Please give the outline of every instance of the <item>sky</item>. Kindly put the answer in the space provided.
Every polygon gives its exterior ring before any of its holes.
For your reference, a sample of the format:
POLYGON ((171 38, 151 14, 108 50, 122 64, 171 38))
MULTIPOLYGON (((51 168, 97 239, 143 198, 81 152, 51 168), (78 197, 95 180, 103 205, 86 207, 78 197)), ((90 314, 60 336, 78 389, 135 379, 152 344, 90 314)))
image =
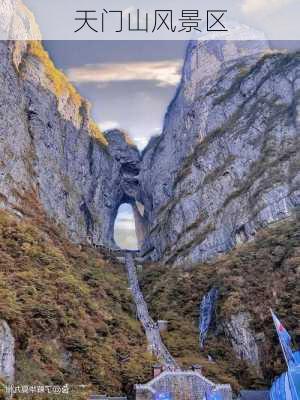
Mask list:
MULTIPOLYGON (((133 16, 139 8, 144 21, 146 11, 149 15, 149 23, 152 29, 155 19, 153 10, 172 10, 174 14, 174 19, 180 24, 178 20, 183 10, 198 10, 203 24, 201 27, 203 34, 206 29, 206 10, 226 10, 226 20, 237 21, 241 24, 245 24, 264 33, 269 39, 275 40, 300 39, 300 27, 299 22, 300 4, 299 0, 183 0, 126 0, 103 0, 99 3, 99 0, 23 0, 35 15, 44 39, 74 40, 83 39, 100 40, 104 38, 109 39, 150 39, 154 38, 175 40, 182 38, 183 32, 179 33, 179 29, 173 32, 162 29, 158 31, 144 32, 128 32, 129 15, 133 16), (99 31, 86 29, 75 32, 80 26, 75 18, 78 17, 77 10, 94 10, 96 20, 94 22, 99 31), (123 28, 120 33, 115 33, 120 25, 119 14, 109 14, 112 10, 122 12, 123 28), (105 29, 100 29, 100 21, 104 10, 108 11, 105 17, 105 29)), ((189 34, 183 36, 187 40, 189 34)), ((21 31, 17 29, 12 31, 21 31)))
POLYGON ((100 125, 102 130, 118 127, 126 130, 138 147, 142 149, 146 144, 151 136, 160 132, 165 111, 174 94, 177 85, 180 79, 181 70, 186 46, 186 42, 178 41, 171 42, 157 41, 142 42, 138 41, 67 41, 47 41, 45 46, 58 67, 63 70, 82 95, 91 102, 93 119, 100 125))
MULTIPOLYGON (((182 66, 187 42, 183 41, 44 41, 45 46, 57 66, 62 69, 81 94, 92 103, 92 116, 102 130, 106 130, 117 127, 126 130, 140 150, 144 148, 151 136, 161 132, 164 114, 173 96, 180 79, 182 66)), ((273 42, 275 47, 299 48, 299 42, 278 42, 273 42)))
POLYGON ((138 249, 138 245, 137 238, 135 232, 135 224, 133 215, 131 205, 127 204, 122 204, 119 209, 118 215, 115 224, 115 228, 114 237, 116 244, 122 248, 134 250, 138 249))
MULTIPOLYGON (((137 41, 96 41, 45 41, 44 45, 57 67, 63 70, 81 94, 92 103, 92 116, 102 130, 106 130, 117 127, 126 130, 138 147, 142 149, 147 143, 150 137, 161 132, 164 114, 174 94, 179 81, 187 42, 178 41, 171 42, 157 41, 149 41, 145 42, 137 41)), ((137 249, 137 243, 132 208, 126 204, 120 207, 115 226, 115 240, 122 248, 137 249)))
MULTIPOLYGON (((117 128, 125 129, 141 151, 145 147, 151 136, 161 133, 164 115, 168 105, 173 97, 180 79, 182 66, 187 43, 183 41, 45 41, 44 45, 57 67, 64 71, 71 81, 77 88, 80 94, 89 100, 92 106, 92 116, 102 130, 117 128)), ((120 208, 115 227, 115 240, 123 248, 137 249, 137 243, 132 210, 130 205, 124 205, 120 208)), ((274 42, 273 47, 296 49, 300 47, 298 42, 274 42)), ((253 2, 252 7, 257 3, 253 2)), ((255 7, 259 7, 259 2, 255 7)))

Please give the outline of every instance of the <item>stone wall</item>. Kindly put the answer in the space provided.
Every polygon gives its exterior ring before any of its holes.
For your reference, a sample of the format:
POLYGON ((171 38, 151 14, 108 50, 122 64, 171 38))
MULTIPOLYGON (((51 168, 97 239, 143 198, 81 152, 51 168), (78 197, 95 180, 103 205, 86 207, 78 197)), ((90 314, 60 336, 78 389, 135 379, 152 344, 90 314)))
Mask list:
POLYGON ((204 398, 205 392, 216 391, 221 391, 224 400, 232 400, 232 393, 230 385, 217 385, 211 382, 200 373, 192 371, 172 372, 167 372, 165 371, 155 378, 146 384, 142 385, 136 385, 136 400, 152 400, 155 393, 170 393, 173 400, 198 400, 204 398))

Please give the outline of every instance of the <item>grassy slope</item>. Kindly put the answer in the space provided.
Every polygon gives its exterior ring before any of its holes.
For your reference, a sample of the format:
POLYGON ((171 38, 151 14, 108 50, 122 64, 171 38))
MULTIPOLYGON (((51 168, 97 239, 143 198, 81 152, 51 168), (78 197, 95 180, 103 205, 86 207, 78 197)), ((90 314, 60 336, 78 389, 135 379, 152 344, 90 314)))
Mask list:
POLYGON ((203 365, 205 374, 221 382, 230 382, 236 390, 241 387, 263 387, 270 384, 272 378, 284 368, 282 356, 270 316, 269 307, 273 307, 295 337, 300 337, 299 319, 300 315, 300 287, 298 283, 300 272, 300 222, 298 217, 274 225, 258 234, 255 242, 248 243, 221 257, 212 263, 183 268, 169 268, 165 266, 151 265, 145 267, 141 276, 143 283, 143 289, 150 304, 153 316, 170 321, 170 330, 165 335, 165 341, 173 355, 178 357, 185 366, 198 363, 203 365), (253 316, 253 328, 256 333, 264 333, 267 339, 263 348, 264 354, 263 379, 256 376, 254 371, 233 356, 230 344, 222 334, 210 334, 205 351, 200 353, 198 343, 198 327, 199 304, 203 295, 215 284, 221 289, 221 296, 218 304, 217 317, 219 321, 240 311, 248 310, 253 316), (213 363, 207 361, 207 353, 217 362, 213 363))
MULTIPOLYGON (((27 384, 92 384, 92 392, 117 394, 125 391, 131 392, 133 383, 149 380, 152 360, 146 352, 145 338, 138 323, 134 317, 134 310, 125 275, 120 265, 107 260, 93 249, 81 248, 68 242, 58 228, 54 226, 36 209, 30 214, 30 206, 25 213, 29 216, 21 222, 4 211, 0 211, 0 317, 8 322, 16 339, 17 373, 17 382, 27 384)), ((163 336, 172 354, 186 367, 194 363, 202 364, 206 375, 219 382, 230 382, 237 391, 241 387, 254 387, 268 385, 272 378, 283 369, 282 357, 268 309, 269 305, 274 308, 295 336, 300 336, 298 324, 300 289, 297 283, 300 272, 300 220, 296 219, 279 223, 261 232, 256 241, 242 246, 211 263, 192 267, 168 269, 164 266, 154 265, 145 267, 142 274, 144 291, 151 306, 152 316, 170 321, 170 330, 163 336), (210 334, 205 352, 199 353, 197 328, 199 302, 203 295, 214 284, 222 289, 217 312, 219 321, 241 310, 249 310, 254 317, 253 327, 257 333, 264 333, 267 339, 264 349, 265 356, 264 379, 259 378, 252 369, 232 355, 231 346, 223 335, 210 334), (207 361, 207 354, 211 355, 216 362, 207 361)))
POLYGON ((25 384, 58 384, 69 383, 74 385, 91 383, 93 392, 114 394, 132 390, 132 384, 149 378, 152 360, 146 350, 145 336, 134 316, 134 309, 126 278, 121 266, 105 259, 93 249, 82 249, 68 242, 59 231, 40 214, 33 219, 29 218, 20 222, 4 211, 0 211, 0 317, 8 322, 16 339, 17 382, 25 384))

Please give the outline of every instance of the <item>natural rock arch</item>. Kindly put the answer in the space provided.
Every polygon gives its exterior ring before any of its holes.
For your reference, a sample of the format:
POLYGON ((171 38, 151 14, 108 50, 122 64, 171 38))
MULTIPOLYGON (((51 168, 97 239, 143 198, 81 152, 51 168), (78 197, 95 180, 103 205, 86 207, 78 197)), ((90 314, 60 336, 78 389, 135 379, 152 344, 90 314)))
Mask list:
MULTIPOLYGON (((124 249, 131 249, 133 250, 132 246, 126 247, 126 240, 120 240, 120 235, 117 234, 118 224, 120 220, 120 213, 126 210, 130 217, 128 220, 128 230, 127 234, 132 236, 132 224, 134 224, 134 233, 136 240, 136 247, 134 250, 138 249, 139 250, 141 249, 145 236, 146 228, 146 224, 144 216, 144 208, 142 204, 132 199, 125 197, 115 209, 112 216, 111 223, 111 233, 110 239, 112 247, 120 247, 124 249), (127 210, 123 207, 127 205, 127 210)), ((126 226, 124 223, 123 231, 124 229, 124 235, 126 232, 126 226)))
POLYGON ((141 193, 139 177, 141 157, 139 152, 135 145, 130 142, 126 134, 119 130, 112 130, 105 133, 108 143, 108 151, 113 160, 113 166, 115 178, 111 188, 111 192, 107 194, 109 201, 106 209, 107 211, 103 232, 104 230, 103 244, 112 248, 118 247, 115 241, 114 234, 115 224, 120 207, 124 204, 128 204, 132 207, 136 233, 138 244, 138 248, 140 249, 144 240, 146 227, 146 219, 144 215, 144 206, 140 203, 141 193))
POLYGON ((133 206, 129 203, 122 203, 119 207, 117 213, 114 224, 114 240, 117 246, 125 250, 137 250, 139 246, 138 247, 138 242, 135 223, 134 217, 133 206))

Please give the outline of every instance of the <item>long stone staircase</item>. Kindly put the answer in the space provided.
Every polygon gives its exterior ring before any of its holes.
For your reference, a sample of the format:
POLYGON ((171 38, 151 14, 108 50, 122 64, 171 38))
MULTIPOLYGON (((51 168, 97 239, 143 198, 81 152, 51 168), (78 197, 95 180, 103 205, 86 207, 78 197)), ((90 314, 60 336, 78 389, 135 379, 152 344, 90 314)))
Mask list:
MULTIPOLYGON (((181 369, 173 358, 164 344, 161 337, 158 324, 150 317, 147 305, 142 294, 139 283, 136 269, 135 262, 139 262, 140 259, 138 251, 128 251, 111 249, 105 246, 95 246, 95 248, 108 257, 114 260, 118 260, 119 262, 124 263, 127 270, 129 285, 136 306, 137 316, 143 327, 147 338, 148 345, 154 355, 155 355, 166 371, 179 372, 181 369)), ((89 400, 101 400, 99 399, 108 400, 126 400, 126 397, 115 398, 104 395, 97 395, 95 394, 90 396, 89 400)))
POLYGON ((158 324, 150 317, 147 305, 142 294, 139 283, 133 256, 133 254, 129 252, 125 252, 125 263, 127 270, 129 283, 133 298, 135 302, 137 311, 137 315, 139 320, 143 326, 145 331, 148 343, 151 350, 163 366, 165 370, 174 371, 180 371, 180 369, 176 362, 167 349, 162 340, 159 329, 158 324))

